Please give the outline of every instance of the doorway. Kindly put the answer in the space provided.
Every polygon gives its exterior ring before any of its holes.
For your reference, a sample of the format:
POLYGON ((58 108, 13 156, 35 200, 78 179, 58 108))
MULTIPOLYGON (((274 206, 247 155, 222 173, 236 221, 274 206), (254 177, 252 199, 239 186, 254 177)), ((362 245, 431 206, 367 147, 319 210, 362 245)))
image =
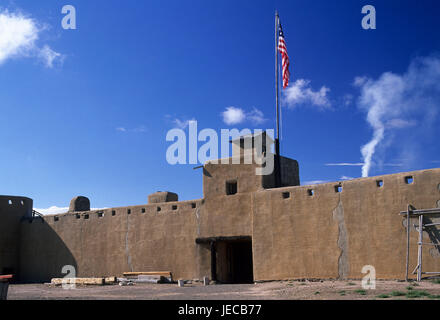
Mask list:
POLYGON ((252 243, 251 239, 241 239, 239 240, 226 240, 216 241, 215 247, 216 263, 215 273, 217 281, 224 283, 253 283, 253 272, 252 249, 252 243))

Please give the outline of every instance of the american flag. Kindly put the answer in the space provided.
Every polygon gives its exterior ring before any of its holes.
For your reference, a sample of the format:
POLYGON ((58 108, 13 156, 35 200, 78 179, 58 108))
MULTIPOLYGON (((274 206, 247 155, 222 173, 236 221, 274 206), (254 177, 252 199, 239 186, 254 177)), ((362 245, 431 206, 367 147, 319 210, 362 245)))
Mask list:
POLYGON ((282 57, 282 70, 283 88, 286 88, 288 85, 290 75, 289 68, 289 59, 283 33, 281 23, 279 23, 279 31, 278 46, 278 50, 280 53, 282 57))

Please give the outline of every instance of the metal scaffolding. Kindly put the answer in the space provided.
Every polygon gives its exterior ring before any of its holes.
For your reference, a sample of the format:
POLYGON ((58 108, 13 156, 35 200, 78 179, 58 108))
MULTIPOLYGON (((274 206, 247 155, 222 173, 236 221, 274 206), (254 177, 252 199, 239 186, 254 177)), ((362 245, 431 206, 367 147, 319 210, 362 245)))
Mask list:
POLYGON ((422 255, 423 245, 431 245, 440 247, 440 243, 428 242, 423 242, 423 230, 429 227, 434 227, 440 224, 440 223, 424 223, 424 216, 440 215, 440 208, 424 209, 415 209, 412 205, 408 204, 407 211, 400 212, 401 215, 406 215, 407 242, 406 263, 406 279, 408 282, 409 276, 409 262, 410 240, 410 217, 418 217, 418 225, 414 224, 414 228, 418 231, 418 248, 417 265, 412 274, 415 274, 417 271, 417 281, 421 281, 423 274, 440 274, 440 272, 422 272, 422 255))

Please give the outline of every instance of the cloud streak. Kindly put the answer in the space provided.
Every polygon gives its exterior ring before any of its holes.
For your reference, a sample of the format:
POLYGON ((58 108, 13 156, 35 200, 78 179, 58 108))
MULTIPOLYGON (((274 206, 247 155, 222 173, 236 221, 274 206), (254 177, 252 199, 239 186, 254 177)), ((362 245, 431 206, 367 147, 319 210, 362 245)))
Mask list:
MULTIPOLYGON (((360 95, 358 101, 358 107, 366 113, 366 119, 373 131, 370 141, 361 147, 361 152, 364 163, 362 167, 362 176, 367 177, 374 163, 373 158, 379 146, 386 148, 390 146, 392 138, 401 129, 412 127, 411 133, 412 137, 406 136, 406 141, 399 141, 399 143, 405 144, 407 149, 402 152, 409 154, 411 148, 415 146, 414 137, 420 131, 428 130, 436 119, 438 107, 440 103, 440 59, 434 56, 415 58, 410 64, 406 72, 402 74, 397 74, 390 72, 385 72, 377 80, 365 77, 356 77, 353 84, 360 89, 360 95)), ((408 154, 407 158, 412 158, 408 154)))

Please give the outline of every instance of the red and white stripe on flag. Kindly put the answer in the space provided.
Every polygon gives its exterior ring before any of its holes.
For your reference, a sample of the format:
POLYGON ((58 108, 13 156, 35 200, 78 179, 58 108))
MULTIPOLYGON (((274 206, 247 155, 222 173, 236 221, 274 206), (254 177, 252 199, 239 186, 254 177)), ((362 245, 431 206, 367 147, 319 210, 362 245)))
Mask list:
POLYGON ((279 30, 278 47, 278 51, 280 52, 282 59, 282 70, 283 88, 285 88, 288 86, 290 74, 289 69, 289 58, 288 56, 286 44, 284 39, 284 35, 282 29, 281 23, 279 23, 279 30))

